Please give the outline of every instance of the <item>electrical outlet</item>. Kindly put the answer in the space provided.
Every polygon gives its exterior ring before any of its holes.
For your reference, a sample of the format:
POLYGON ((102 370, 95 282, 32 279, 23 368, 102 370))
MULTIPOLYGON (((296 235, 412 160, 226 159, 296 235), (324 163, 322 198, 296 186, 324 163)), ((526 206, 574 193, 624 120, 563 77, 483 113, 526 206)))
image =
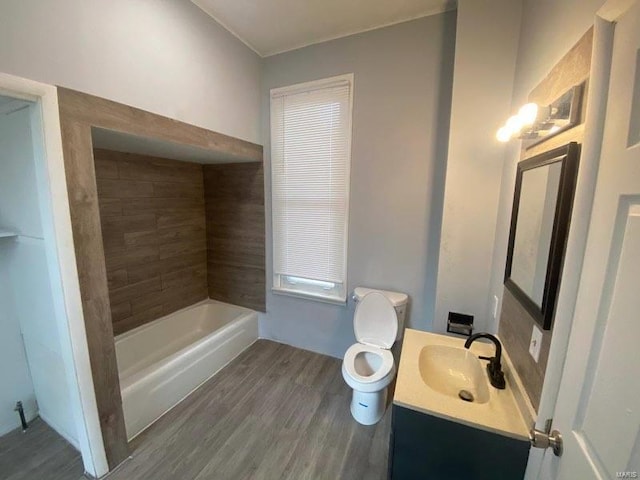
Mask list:
POLYGON ((541 347, 542 339, 542 331, 538 327, 534 325, 533 328, 530 342, 529 351, 530 355, 533 357, 536 363, 538 362, 541 347))
POLYGON ((494 320, 497 320, 498 310, 499 301, 498 296, 494 295, 493 300, 493 316, 494 320))

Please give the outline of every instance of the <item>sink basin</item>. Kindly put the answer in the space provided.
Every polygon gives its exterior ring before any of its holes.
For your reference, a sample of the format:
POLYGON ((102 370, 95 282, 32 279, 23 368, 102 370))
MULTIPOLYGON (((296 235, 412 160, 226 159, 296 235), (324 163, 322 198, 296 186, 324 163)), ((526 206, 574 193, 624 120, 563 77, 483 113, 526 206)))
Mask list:
POLYGON ((464 349, 465 339, 407 328, 405 329, 393 401, 393 405, 498 434, 528 442, 529 427, 536 415, 527 400, 527 394, 513 367, 507 351, 502 351, 502 364, 506 379, 506 389, 500 390, 490 385, 486 369, 486 361, 477 359, 481 356, 490 357, 495 354, 495 345, 483 342, 473 342, 469 349, 464 349), (463 394, 469 400, 468 392, 473 398, 472 404, 460 397, 461 390, 467 391, 463 394))
POLYGON ((435 391, 457 400, 463 398, 474 403, 486 403, 489 399, 489 388, 485 365, 472 353, 467 349, 441 345, 426 345, 421 350, 419 356, 419 371, 423 382, 429 387, 435 391))

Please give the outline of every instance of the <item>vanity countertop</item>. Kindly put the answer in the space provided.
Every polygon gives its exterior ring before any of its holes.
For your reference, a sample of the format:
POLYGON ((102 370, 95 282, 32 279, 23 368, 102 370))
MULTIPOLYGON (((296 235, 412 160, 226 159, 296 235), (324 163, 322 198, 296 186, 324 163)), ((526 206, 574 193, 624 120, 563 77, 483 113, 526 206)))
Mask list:
MULTIPOLYGON (((528 440, 528 431, 534 414, 520 381, 516 376, 507 352, 503 348, 502 365, 507 385, 505 390, 499 390, 489 385, 489 400, 485 403, 471 403, 439 393, 424 383, 419 370, 419 359, 422 348, 427 345, 442 345, 459 348, 464 348, 465 339, 410 329, 405 330, 393 402, 396 405, 520 440, 528 440)), ((494 356, 496 346, 476 340, 470 347, 471 352, 479 356, 494 356)), ((484 369, 486 361, 481 360, 484 369)))

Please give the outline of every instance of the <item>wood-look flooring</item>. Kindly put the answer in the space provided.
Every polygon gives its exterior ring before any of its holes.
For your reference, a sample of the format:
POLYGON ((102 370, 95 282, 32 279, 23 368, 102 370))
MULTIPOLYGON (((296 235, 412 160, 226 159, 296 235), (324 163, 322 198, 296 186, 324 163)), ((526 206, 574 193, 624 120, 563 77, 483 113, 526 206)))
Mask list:
MULTIPOLYGON (((351 392, 341 376, 341 360, 265 340, 258 341, 133 441, 131 458, 107 476, 107 480, 233 480, 252 479, 331 480, 344 479, 373 480, 386 478, 390 422, 390 408, 381 423, 370 427, 359 425, 351 416, 349 409, 351 392)), ((36 419, 25 434, 18 430, 0 438, 0 480, 85 480, 80 454, 41 420, 36 419)))
POLYGON ((25 433, 18 429, 0 437, 0 479, 5 480, 77 480, 83 478, 83 466, 80 453, 38 417, 30 425, 25 433))
POLYGON ((349 408, 351 392, 342 379, 340 360, 269 341, 259 340, 231 363, 132 442, 132 457, 108 476, 108 480, 117 480, 294 479, 360 479, 373 480, 386 478, 390 422, 390 409, 378 425, 368 427, 360 425, 352 419, 349 408))

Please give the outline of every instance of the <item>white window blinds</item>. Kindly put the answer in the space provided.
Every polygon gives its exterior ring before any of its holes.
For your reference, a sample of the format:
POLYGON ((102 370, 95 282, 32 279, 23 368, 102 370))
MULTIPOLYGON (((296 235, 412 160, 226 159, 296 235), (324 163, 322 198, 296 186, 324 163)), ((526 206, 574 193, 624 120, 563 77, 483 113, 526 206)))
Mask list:
POLYGON ((347 233, 351 132, 352 75, 273 90, 271 96, 271 150, 274 289, 287 291, 341 301, 345 301, 347 233))

